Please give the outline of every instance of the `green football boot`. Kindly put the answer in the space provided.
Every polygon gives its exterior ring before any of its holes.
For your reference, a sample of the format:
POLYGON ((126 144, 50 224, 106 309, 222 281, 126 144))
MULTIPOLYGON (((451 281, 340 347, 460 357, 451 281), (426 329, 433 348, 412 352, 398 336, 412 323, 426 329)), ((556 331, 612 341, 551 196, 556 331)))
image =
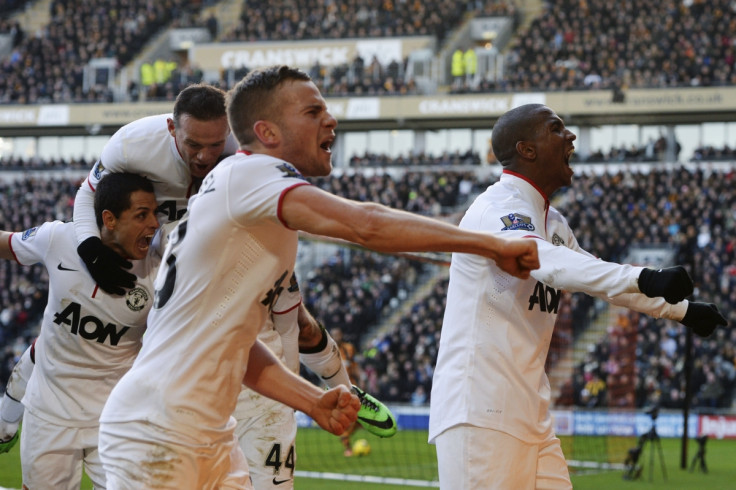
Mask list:
POLYGON ((397 426, 395 418, 389 409, 381 402, 374 397, 353 385, 352 390, 359 398, 362 406, 358 412, 357 420, 365 430, 379 437, 385 438, 393 436, 397 431, 397 426))

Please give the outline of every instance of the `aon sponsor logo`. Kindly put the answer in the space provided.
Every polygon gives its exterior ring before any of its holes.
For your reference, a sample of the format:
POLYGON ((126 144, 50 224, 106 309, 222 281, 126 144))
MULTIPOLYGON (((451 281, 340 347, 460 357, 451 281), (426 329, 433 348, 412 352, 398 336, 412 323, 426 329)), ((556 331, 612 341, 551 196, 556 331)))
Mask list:
POLYGON ((54 322, 58 325, 66 325, 70 327, 70 332, 75 335, 78 335, 87 340, 94 340, 100 343, 105 343, 108 338, 111 345, 116 346, 122 337, 129 329, 129 327, 123 327, 119 329, 115 324, 111 323, 106 324, 96 317, 91 315, 81 316, 83 315, 81 307, 78 303, 72 301, 62 312, 54 314, 54 322))
POLYGON ((542 312, 552 313, 557 314, 561 295, 561 290, 557 290, 538 281, 532 294, 529 298, 529 310, 533 310, 536 304, 542 312))

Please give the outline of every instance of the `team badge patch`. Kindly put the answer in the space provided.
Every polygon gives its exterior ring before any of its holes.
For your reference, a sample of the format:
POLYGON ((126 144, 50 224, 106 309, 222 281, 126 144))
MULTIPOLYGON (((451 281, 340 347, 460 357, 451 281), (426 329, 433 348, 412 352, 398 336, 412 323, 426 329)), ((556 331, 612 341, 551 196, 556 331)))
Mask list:
POLYGON ((283 172, 285 177, 300 178, 298 179, 306 180, 306 178, 302 176, 296 168, 285 162, 283 162, 276 167, 283 172))
POLYGON ((554 233, 551 240, 553 245, 558 246, 563 245, 564 243, 563 239, 558 235, 559 234, 554 233))
POLYGON ((141 310, 145 307, 149 300, 149 294, 144 288, 140 287, 135 287, 129 291, 126 295, 126 303, 130 310, 137 312, 141 310))
POLYGON ((524 230, 531 231, 535 230, 535 226, 532 223, 530 217, 517 213, 511 213, 501 218, 501 220, 505 226, 502 229, 502 231, 511 230, 524 230))
POLYGON ((33 237, 36 233, 38 229, 38 227, 34 227, 24 231, 22 234, 21 241, 25 241, 33 237))
POLYGON ((93 169, 93 174, 95 178, 95 179, 100 180, 105 169, 101 161, 98 160, 94 166, 93 169))

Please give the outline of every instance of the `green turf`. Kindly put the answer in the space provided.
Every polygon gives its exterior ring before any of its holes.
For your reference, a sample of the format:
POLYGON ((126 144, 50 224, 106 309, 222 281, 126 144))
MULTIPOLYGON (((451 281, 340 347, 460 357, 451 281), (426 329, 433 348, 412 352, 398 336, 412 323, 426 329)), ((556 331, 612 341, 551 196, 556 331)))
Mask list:
MULTIPOLYGON (((5 454, 0 454, 0 487, 12 489, 22 489, 22 479, 20 463, 19 444, 17 444, 11 451, 5 454)), ((91 482, 87 476, 83 475, 81 490, 93 490, 91 482)))
MULTIPOLYGON (((314 430, 300 430, 298 441, 300 445, 297 467, 300 471, 324 471, 337 472, 341 468, 348 474, 382 475, 387 477, 416 478, 435 464, 434 447, 426 444, 426 431, 402 431, 393 438, 379 439, 365 434, 359 435, 369 440, 372 447, 371 455, 359 458, 344 458, 339 441, 334 436, 314 430), (402 468, 397 464, 394 450, 398 448, 407 451, 410 446, 413 463, 402 468)), ((651 482, 649 476, 652 447, 647 447, 639 462, 644 465, 640 480, 625 481, 621 471, 590 472, 589 470, 573 473, 571 477, 575 490, 665 489, 688 490, 724 490, 736 488, 736 441, 708 440, 706 447, 706 460, 708 473, 680 469, 680 439, 661 439, 668 481, 664 480, 657 450, 655 455, 651 482)), ((398 490, 404 486, 340 481, 306 478, 297 476, 295 485, 298 490, 334 490, 341 489, 370 490, 398 490)), ((21 489, 21 479, 18 446, 10 452, 0 455, 0 487, 21 489)), ((687 467, 689 467, 697 451, 697 444, 691 441, 688 447, 687 467)), ((93 488, 86 477, 81 489, 86 490, 93 488)))
POLYGON ((300 428, 297 435, 297 470, 304 471, 340 473, 355 475, 375 475, 390 478, 429 480, 436 479, 436 455, 434 446, 427 443, 427 431, 400 431, 392 438, 382 439, 360 430, 351 436, 353 441, 363 438, 367 440, 372 448, 369 456, 347 458, 343 456, 343 447, 337 437, 321 429, 308 429, 300 428))
POLYGON ((643 468, 640 479, 632 481, 623 480, 623 472, 613 471, 591 474, 572 474, 573 485, 576 490, 665 489, 673 489, 728 490, 736 488, 736 440, 707 440, 705 460, 707 465, 708 474, 696 469, 693 473, 689 471, 692 461, 698 450, 698 445, 693 440, 689 442, 685 469, 681 469, 681 441, 677 439, 661 439, 662 453, 664 457, 664 464, 668 479, 665 481, 656 446, 647 446, 639 461, 643 468), (652 454, 654 459, 652 464, 652 454))

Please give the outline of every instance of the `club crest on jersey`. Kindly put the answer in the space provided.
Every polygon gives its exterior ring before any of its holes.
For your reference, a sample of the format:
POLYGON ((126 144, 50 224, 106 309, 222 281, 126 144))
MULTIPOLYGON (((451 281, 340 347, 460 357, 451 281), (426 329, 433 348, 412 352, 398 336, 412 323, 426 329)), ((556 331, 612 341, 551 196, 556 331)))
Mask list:
POLYGON ((556 233, 554 233, 551 241, 553 245, 558 246, 562 245, 564 244, 564 240, 556 233))
POLYGON ((145 307, 149 300, 149 294, 144 288, 140 287, 136 287, 127 292, 126 297, 126 303, 129 309, 136 312, 141 310, 145 307))
POLYGON ((98 180, 102 178, 102 175, 105 170, 105 169, 101 161, 97 161, 93 168, 93 173, 94 177, 98 180))
POLYGON ((535 230, 535 226, 532 223, 530 217, 517 213, 511 213, 501 218, 500 218, 504 225, 503 231, 510 230, 524 230, 531 231, 535 230))
POLYGON ((21 238, 22 241, 25 241, 35 236, 38 229, 38 227, 34 227, 29 229, 28 229, 23 232, 21 238))
POLYGON ((285 177, 300 178, 298 179, 306 180, 299 172, 297 169, 290 164, 285 162, 280 163, 282 164, 277 165, 277 168, 283 172, 285 177))

